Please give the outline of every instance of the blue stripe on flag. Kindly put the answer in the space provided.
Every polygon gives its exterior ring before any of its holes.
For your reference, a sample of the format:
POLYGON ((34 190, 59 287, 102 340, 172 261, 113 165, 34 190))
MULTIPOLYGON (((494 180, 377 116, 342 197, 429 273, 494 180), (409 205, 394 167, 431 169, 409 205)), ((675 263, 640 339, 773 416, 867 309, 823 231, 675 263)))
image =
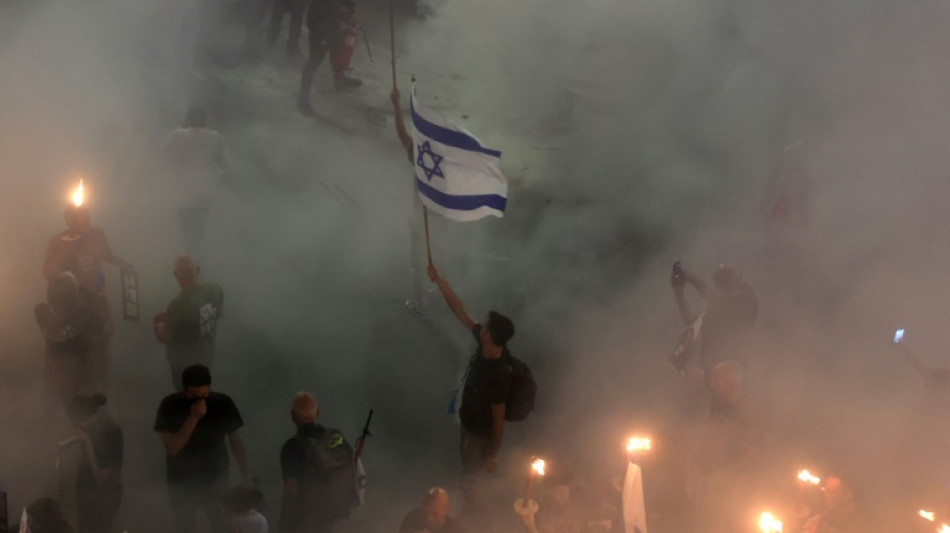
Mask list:
POLYGON ((507 201, 505 197, 493 194, 479 195, 467 195, 461 196, 449 195, 434 188, 417 178, 417 185, 419 192, 434 202, 445 208, 461 211, 471 211, 484 206, 500 211, 504 211, 506 207, 507 201))
POLYGON ((475 152, 483 153, 497 158, 501 158, 501 151, 489 149, 481 146, 479 142, 474 138, 462 132, 453 130, 433 123, 420 116, 415 110, 413 99, 410 99, 411 113, 414 127, 425 136, 442 144, 464 150, 475 152))

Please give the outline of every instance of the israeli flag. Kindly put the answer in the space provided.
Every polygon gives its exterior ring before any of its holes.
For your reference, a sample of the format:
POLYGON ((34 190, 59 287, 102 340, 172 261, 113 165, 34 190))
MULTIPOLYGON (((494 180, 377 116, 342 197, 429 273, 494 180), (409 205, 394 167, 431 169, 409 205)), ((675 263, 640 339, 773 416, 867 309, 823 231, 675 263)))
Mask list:
POLYGON ((489 215, 502 217, 507 203, 507 182, 500 169, 501 152, 484 147, 472 134, 440 117, 419 104, 413 88, 411 99, 416 180, 417 188, 424 205, 448 218, 460 221, 473 221, 489 215))

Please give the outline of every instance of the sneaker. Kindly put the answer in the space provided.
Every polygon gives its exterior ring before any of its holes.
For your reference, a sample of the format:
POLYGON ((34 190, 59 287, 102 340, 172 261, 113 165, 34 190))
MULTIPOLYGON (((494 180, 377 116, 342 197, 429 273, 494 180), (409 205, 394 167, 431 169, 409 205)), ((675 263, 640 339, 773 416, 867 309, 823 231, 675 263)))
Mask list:
POLYGON ((341 75, 334 78, 334 85, 335 89, 340 90, 359 88, 362 84, 362 80, 355 78, 349 77, 345 75, 341 75))
POLYGON ((298 110, 305 116, 310 117, 314 116, 315 112, 311 106, 308 99, 298 98, 297 103, 298 110))

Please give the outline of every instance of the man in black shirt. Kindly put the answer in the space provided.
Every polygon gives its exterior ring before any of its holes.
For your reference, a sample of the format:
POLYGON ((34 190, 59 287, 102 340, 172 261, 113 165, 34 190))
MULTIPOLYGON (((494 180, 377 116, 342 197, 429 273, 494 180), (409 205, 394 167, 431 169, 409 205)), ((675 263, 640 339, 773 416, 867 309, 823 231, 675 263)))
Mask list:
POLYGON ((303 68, 298 96, 298 110, 307 117, 315 114, 311 106, 309 97, 314 74, 329 52, 334 78, 334 85, 337 90, 357 88, 362 84, 361 80, 347 76, 342 66, 331 59, 338 54, 342 44, 344 26, 354 18, 356 7, 353 0, 310 0, 306 16, 306 21, 308 30, 309 50, 308 58, 303 68))
POLYGON ((122 429, 106 414, 99 409, 106 403, 106 398, 100 394, 75 396, 67 406, 66 413, 74 428, 77 436, 60 444, 60 453, 77 442, 82 448, 82 458, 77 469, 76 486, 76 507, 78 522, 78 530, 82 533, 110 533, 121 503, 122 493, 121 473, 124 453, 124 439, 122 429))
POLYGON ((719 363, 733 358, 744 365, 749 359, 742 342, 755 323, 758 307, 757 297, 751 286, 743 280, 741 270, 733 265, 722 264, 717 267, 712 276, 715 289, 710 289, 703 279, 683 269, 674 272, 671 280, 679 311, 684 324, 688 326, 699 317, 690 310, 683 291, 687 284, 691 284, 707 304, 703 320, 700 339, 701 351, 698 362, 707 375, 719 363))
POLYGON ((434 487, 427 492, 423 498, 421 508, 414 509, 405 516, 398 533, 460 533, 464 530, 459 527, 457 520, 448 515, 451 511, 451 506, 449 493, 441 487, 434 487))
POLYGON ((194 365, 185 369, 182 376, 183 391, 165 397, 159 407, 154 428, 160 435, 167 454, 167 479, 175 517, 173 532, 188 533, 195 530, 196 512, 200 506, 206 515, 212 532, 223 531, 224 522, 220 504, 221 497, 228 484, 228 444, 246 484, 250 479, 245 448, 239 431, 244 422, 231 397, 210 391, 211 378, 209 369, 202 365, 194 365))
POLYGON ((475 337, 478 347, 469 364, 459 412, 461 421, 460 452, 463 465, 463 476, 469 481, 480 472, 494 472, 497 468, 497 459, 503 437, 506 407, 511 381, 511 365, 506 343, 513 337, 515 330, 511 320, 497 312, 490 311, 484 326, 476 321, 436 267, 430 263, 428 269, 430 279, 437 284, 449 307, 463 326, 475 337))
POLYGON ((335 521, 348 518, 352 507, 356 502, 356 475, 352 448, 340 431, 316 424, 320 409, 316 400, 310 393, 300 392, 293 398, 291 414, 293 422, 297 427, 297 434, 286 441, 281 450, 281 468, 284 482, 280 523, 280 530, 284 533, 323 533, 329 530, 335 521))

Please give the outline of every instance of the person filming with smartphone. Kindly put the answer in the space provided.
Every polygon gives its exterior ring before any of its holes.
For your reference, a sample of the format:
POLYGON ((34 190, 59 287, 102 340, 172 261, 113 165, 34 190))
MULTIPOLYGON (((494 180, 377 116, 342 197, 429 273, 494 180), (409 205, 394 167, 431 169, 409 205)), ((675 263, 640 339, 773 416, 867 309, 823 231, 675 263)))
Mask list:
POLYGON ((736 266, 724 263, 717 266, 712 274, 712 288, 700 277, 690 272, 678 261, 673 268, 671 283, 679 312, 684 324, 689 327, 701 319, 701 333, 698 340, 699 348, 695 362, 707 376, 718 363, 728 360, 735 360, 744 365, 748 362, 749 355, 743 343, 754 326, 758 310, 758 301, 754 289, 743 280, 742 271, 736 266), (696 314, 690 307, 684 291, 687 286, 692 286, 707 305, 704 311, 696 314))

